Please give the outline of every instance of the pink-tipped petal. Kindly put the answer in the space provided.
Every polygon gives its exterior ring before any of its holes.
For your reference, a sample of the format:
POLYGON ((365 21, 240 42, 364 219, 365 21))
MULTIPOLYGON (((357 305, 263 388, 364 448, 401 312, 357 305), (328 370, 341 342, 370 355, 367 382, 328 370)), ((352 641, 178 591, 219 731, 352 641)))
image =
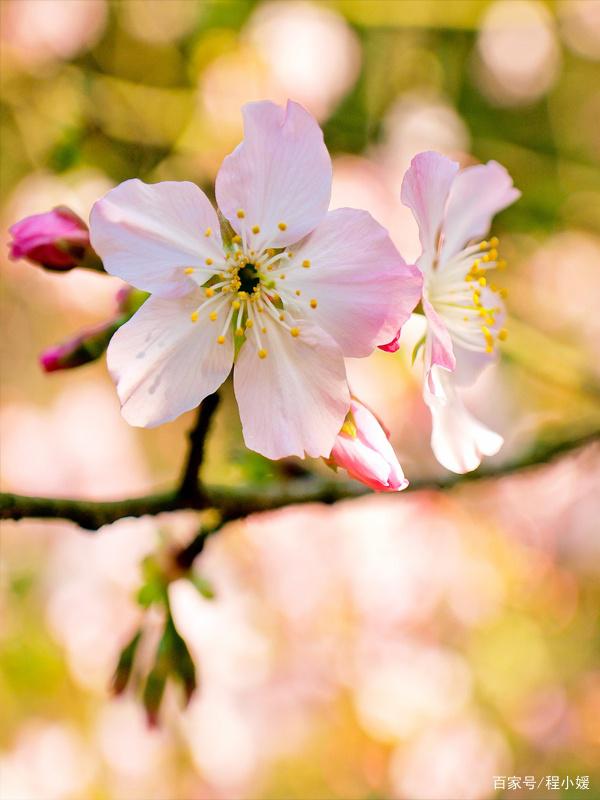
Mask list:
POLYGON ((195 284, 183 273, 186 267, 205 267, 206 257, 215 262, 224 261, 217 215, 204 193, 195 184, 188 182, 166 182, 146 184, 136 178, 125 182, 110 191, 93 206, 90 217, 90 231, 93 247, 102 259, 106 270, 140 289, 163 296, 180 296, 192 290, 195 284))
POLYGON ((429 301, 423 296, 422 305, 427 321, 427 328, 425 350, 425 379, 431 392, 435 394, 439 388, 432 378, 432 368, 435 366, 451 372, 455 369, 456 363, 451 336, 442 318, 438 315, 429 301))
POLYGON ((400 347, 399 341, 401 333, 401 330, 398 330, 391 341, 387 343, 382 345, 378 345, 379 349, 385 352, 389 352, 394 353, 398 351, 400 347))
POLYGON ((350 403, 343 357, 339 348, 327 334, 303 319, 296 322, 301 334, 296 338, 265 313, 263 322, 268 332, 262 335, 262 347, 267 350, 267 356, 261 359, 258 355, 258 346, 253 336, 243 344, 234 368, 234 386, 247 447, 273 459, 294 455, 302 457, 306 454, 312 457, 329 456, 336 436, 342 425, 350 403))
POLYGON ((325 215, 330 201, 332 174, 331 161, 323 140, 323 134, 314 118, 299 104, 289 100, 285 108, 267 101, 246 104, 243 109, 244 123, 244 140, 224 161, 216 178, 216 195, 219 207, 239 235, 247 231, 249 240, 257 251, 261 246, 284 247, 299 240, 315 228, 325 215), (254 226, 261 228, 257 233, 251 233, 254 226), (238 218, 238 212, 243 213, 243 218, 238 218))
POLYGON ((453 183, 448 198, 444 228, 444 237, 440 260, 442 266, 454 255, 464 248, 469 241, 481 239, 488 233, 494 216, 519 198, 521 193, 515 188, 511 177, 505 168, 495 161, 491 161, 486 164, 475 165, 467 168, 458 174, 453 183))
POLYGON ((352 399, 351 409, 356 429, 356 436, 351 436, 342 431, 338 436, 331 454, 331 460, 347 471, 350 476, 377 491, 402 491, 408 484, 395 453, 382 426, 370 410, 357 400, 352 399))
POLYGON ((457 392, 451 375, 434 368, 435 379, 443 384, 442 392, 434 394, 428 391, 426 385, 424 393, 424 399, 430 409, 432 417, 432 428, 431 445, 435 456, 439 463, 450 471, 460 474, 472 471, 479 466, 483 457, 495 455, 502 447, 503 438, 477 420, 465 407, 457 392))
POLYGON ((401 201, 411 209, 418 224, 422 253, 418 263, 426 271, 431 268, 437 248, 438 238, 443 226, 445 208, 452 184, 458 172, 459 164, 436 152, 428 151, 419 154, 412 159, 411 165, 404 176, 401 191, 401 201))
POLYGON ((227 301, 211 307, 218 310, 218 320, 212 323, 206 311, 194 324, 189 316, 204 296, 197 292, 184 298, 163 298, 155 296, 148 299, 131 320, 121 327, 112 338, 107 353, 109 371, 115 380, 124 418, 132 425, 143 427, 153 427, 166 422, 195 407, 222 384, 231 370, 234 346, 231 331, 227 333, 224 344, 218 344, 219 326, 225 322, 227 301))
POLYGON ((420 298, 422 287, 422 275, 418 268, 406 264, 394 246, 386 230, 365 211, 343 208, 329 212, 321 224, 295 248, 290 270, 281 289, 302 291, 298 302, 303 308, 303 314, 313 320, 337 342, 346 357, 363 357, 369 355, 378 344, 388 342, 399 330, 409 317, 420 298), (313 300, 317 300, 314 309, 309 302, 313 300))

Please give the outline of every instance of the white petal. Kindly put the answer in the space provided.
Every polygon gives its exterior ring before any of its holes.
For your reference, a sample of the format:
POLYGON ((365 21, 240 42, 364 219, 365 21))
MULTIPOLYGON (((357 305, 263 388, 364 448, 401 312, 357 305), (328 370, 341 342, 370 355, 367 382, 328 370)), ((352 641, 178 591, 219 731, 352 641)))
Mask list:
POLYGON ((477 379, 484 369, 498 361, 498 353, 497 349, 492 353, 488 353, 484 351, 476 351, 465 348, 455 343, 454 346, 454 353, 456 357, 456 368, 454 372, 454 377, 456 385, 462 387, 466 387, 472 385, 477 379))
POLYGON ((228 304, 225 298, 220 307, 215 303, 210 310, 218 310, 218 320, 211 322, 206 311, 194 324, 189 316, 204 297, 197 291, 183 298, 149 298, 131 320, 119 329, 111 340, 107 354, 108 367, 116 383, 124 417, 130 424, 142 427, 153 427, 171 420, 196 406, 223 383, 230 371, 233 361, 233 338, 229 328, 224 345, 217 344, 217 337, 224 322, 228 304))
POLYGON ((480 239, 489 232, 493 216, 520 198, 520 193, 513 185, 513 181, 507 170, 495 161, 491 161, 486 164, 480 164, 466 168, 455 177, 449 194, 444 225, 444 237, 440 260, 442 265, 462 249, 469 241, 480 239))
MULTIPOLYGON (((468 386, 474 383, 484 369, 498 361, 499 353, 497 346, 491 354, 485 350, 475 351, 464 347, 454 341, 453 346, 456 359, 456 366, 454 372, 454 381, 457 386, 468 386)), ((484 307, 495 308, 494 323, 488 327, 493 337, 496 338, 500 329, 504 326, 506 319, 506 310, 502 299, 488 288, 484 287, 480 291, 481 302, 484 307)))
POLYGON ((445 207, 451 187, 459 168, 459 164, 436 152, 428 151, 417 155, 412 159, 411 164, 404 177, 401 190, 401 201, 411 209, 418 224, 422 253, 418 263, 425 271, 431 267, 437 248, 438 238, 442 230, 445 207))
POLYGON ((296 338, 265 314, 266 334, 261 334, 262 345, 269 355, 263 359, 259 358, 257 344, 252 336, 242 347, 234 370, 234 387, 241 417, 245 442, 248 447, 272 459, 294 455, 299 456, 328 457, 350 406, 350 400, 342 352, 327 334, 306 321, 296 321, 301 334, 296 338))
POLYGON ((431 411, 432 419, 432 429, 431 444, 436 460, 449 470, 460 474, 475 470, 480 464, 483 456, 495 455, 503 445, 503 438, 477 420, 465 407, 457 392, 451 375, 438 367, 433 367, 432 374, 442 385, 442 391, 435 394, 430 392, 425 383, 424 398, 431 411))
POLYGON ((254 249, 259 250, 262 246, 283 247, 299 240, 316 227, 326 213, 330 201, 332 174, 331 161, 323 140, 323 134, 314 118, 299 104, 289 101, 285 108, 265 101, 244 105, 244 140, 224 161, 217 176, 216 195, 219 207, 238 234, 259 225, 260 231, 256 234, 248 234, 254 249), (236 213, 241 210, 245 213, 243 219, 239 219, 236 213))
POLYGON ((435 366, 451 372, 456 368, 456 361, 452 340, 442 317, 439 316, 427 298, 423 296, 422 303, 427 323, 427 328, 425 350, 425 377, 429 391, 436 393, 438 386, 432 376, 432 367, 435 366))
POLYGON ((365 211, 343 208, 329 212, 321 224, 294 249, 294 256, 289 269, 282 267, 281 272, 287 275, 285 281, 276 281, 278 291, 295 300, 295 289, 302 291, 298 304, 303 308, 302 313, 333 337, 347 357, 363 357, 369 355, 377 345, 389 342, 410 316, 421 295, 422 277, 418 268, 406 264, 394 246, 386 230, 365 211), (317 300, 314 310, 310 305, 311 300, 317 300))
POLYGON ((149 185, 135 179, 126 181, 110 191, 93 206, 90 217, 90 234, 92 245, 101 258, 106 271, 123 279, 140 289, 165 296, 180 296, 192 290, 193 284, 183 271, 187 267, 205 266, 206 257, 215 262, 224 261, 218 218, 206 196, 195 184, 188 182, 163 182, 149 185), (210 228, 210 236, 204 235, 210 228))

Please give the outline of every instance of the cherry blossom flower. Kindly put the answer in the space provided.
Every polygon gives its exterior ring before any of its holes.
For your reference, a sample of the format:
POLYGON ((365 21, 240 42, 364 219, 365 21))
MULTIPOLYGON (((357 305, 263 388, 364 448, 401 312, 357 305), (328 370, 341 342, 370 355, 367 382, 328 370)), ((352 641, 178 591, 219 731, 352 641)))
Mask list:
POLYGON ((389 441, 389 434, 370 410, 356 398, 352 398, 350 410, 333 447, 328 463, 345 469, 351 477, 378 491, 399 491, 405 488, 408 484, 394 451, 389 441))
POLYGON ((197 405, 225 381, 235 359, 234 384, 246 445, 272 459, 292 455, 328 456, 350 406, 343 357, 363 357, 388 340, 408 318, 420 296, 422 279, 418 268, 406 265, 385 231, 367 212, 348 208, 327 212, 331 189, 331 161, 316 121, 299 105, 290 101, 285 109, 270 102, 250 103, 243 108, 245 140, 224 160, 216 179, 216 196, 220 212, 229 224, 221 228, 217 214, 200 188, 189 182, 165 182, 149 185, 135 179, 122 183, 95 204, 91 214, 91 237, 107 271, 152 294, 135 316, 114 335, 108 350, 108 366, 117 384, 123 415, 130 424, 151 427, 169 421, 197 405))
MULTIPOLYGON (((427 330, 423 342, 425 367, 424 398, 432 414, 432 448, 437 459, 445 467, 457 473, 469 472, 479 465, 483 456, 496 454, 502 445, 502 437, 477 421, 463 405, 457 387, 469 385, 497 355, 497 341, 505 338, 503 292, 487 280, 489 271, 506 266, 498 253, 498 239, 480 240, 490 229, 492 217, 520 197, 507 171, 495 161, 460 170, 457 163, 435 152, 425 152, 414 157, 403 181, 400 199, 412 210, 418 224, 422 251, 417 263, 424 276, 422 306, 427 322, 427 330)), ((398 349, 397 337, 381 348, 392 352, 398 349)))
POLYGON ((47 269, 55 271, 66 271, 83 264, 89 248, 89 234, 86 224, 72 211, 65 207, 58 207, 48 212, 27 217, 14 224, 10 229, 13 239, 10 244, 10 258, 15 259, 24 258, 47 269))

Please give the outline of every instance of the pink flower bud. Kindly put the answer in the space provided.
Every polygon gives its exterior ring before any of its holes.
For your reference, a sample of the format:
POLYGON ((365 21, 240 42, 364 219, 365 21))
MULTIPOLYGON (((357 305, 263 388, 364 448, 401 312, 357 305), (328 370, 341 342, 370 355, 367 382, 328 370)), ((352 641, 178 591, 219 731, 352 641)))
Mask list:
POLYGON ((350 476, 377 491, 402 491, 408 484, 389 440, 389 436, 373 413, 357 399, 353 397, 350 411, 342 428, 336 439, 330 458, 330 463, 346 470, 350 476))
POLYGON ((74 337, 62 343, 49 348, 40 354, 39 361, 45 373, 77 367, 98 359, 105 351, 112 336, 118 328, 129 318, 124 315, 108 322, 86 330, 74 337))
POLYGON ((64 342, 49 348, 42 352, 39 357, 40 364, 45 372, 50 372, 77 367, 98 359, 106 350, 111 339, 115 332, 133 316, 147 298, 147 293, 131 287, 123 287, 116 293, 116 312, 114 318, 82 331, 77 335, 64 342))
POLYGON ((27 217, 13 225, 10 229, 13 239, 10 245, 10 258, 15 259, 24 258, 47 269, 55 271, 66 271, 78 266, 87 266, 95 268, 101 268, 99 261, 90 246, 88 227, 73 211, 65 207, 56 207, 52 211, 27 217))

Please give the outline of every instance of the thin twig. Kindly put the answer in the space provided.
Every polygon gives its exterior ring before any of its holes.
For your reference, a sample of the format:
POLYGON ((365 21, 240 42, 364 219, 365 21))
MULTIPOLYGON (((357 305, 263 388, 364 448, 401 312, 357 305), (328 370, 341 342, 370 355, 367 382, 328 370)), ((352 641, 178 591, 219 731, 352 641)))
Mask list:
POLYGON ((182 548, 176 551, 174 558, 177 567, 185 572, 191 568, 195 560, 202 552, 207 539, 219 531, 223 525, 223 521, 219 520, 216 524, 210 525, 203 525, 193 539, 186 545, 182 548))
POLYGON ((192 503, 200 498, 200 492, 198 474, 203 461, 205 442, 212 418, 219 403, 219 397, 218 392, 205 397, 198 409, 196 423, 189 433, 189 447, 177 495, 180 501, 192 503))
MULTIPOLYGON (((124 517, 136 517, 186 509, 202 510, 210 508, 218 510, 223 522, 241 518, 251 514, 280 508, 288 505, 319 502, 331 504, 341 500, 355 498, 371 492, 362 484, 336 479, 325 479, 313 476, 288 481, 284 485, 227 487, 201 485, 193 497, 184 496, 178 489, 146 496, 110 502, 97 502, 81 500, 33 497, 11 494, 0 494, 0 519, 47 518, 59 518, 73 521, 84 529, 95 530, 124 517)), ((566 453, 577 450, 600 439, 600 429, 582 435, 558 441, 537 443, 531 450, 504 464, 483 467, 465 475, 450 475, 442 479, 430 479, 413 481, 406 491, 431 490, 444 490, 478 480, 501 477, 547 463, 566 453)))

